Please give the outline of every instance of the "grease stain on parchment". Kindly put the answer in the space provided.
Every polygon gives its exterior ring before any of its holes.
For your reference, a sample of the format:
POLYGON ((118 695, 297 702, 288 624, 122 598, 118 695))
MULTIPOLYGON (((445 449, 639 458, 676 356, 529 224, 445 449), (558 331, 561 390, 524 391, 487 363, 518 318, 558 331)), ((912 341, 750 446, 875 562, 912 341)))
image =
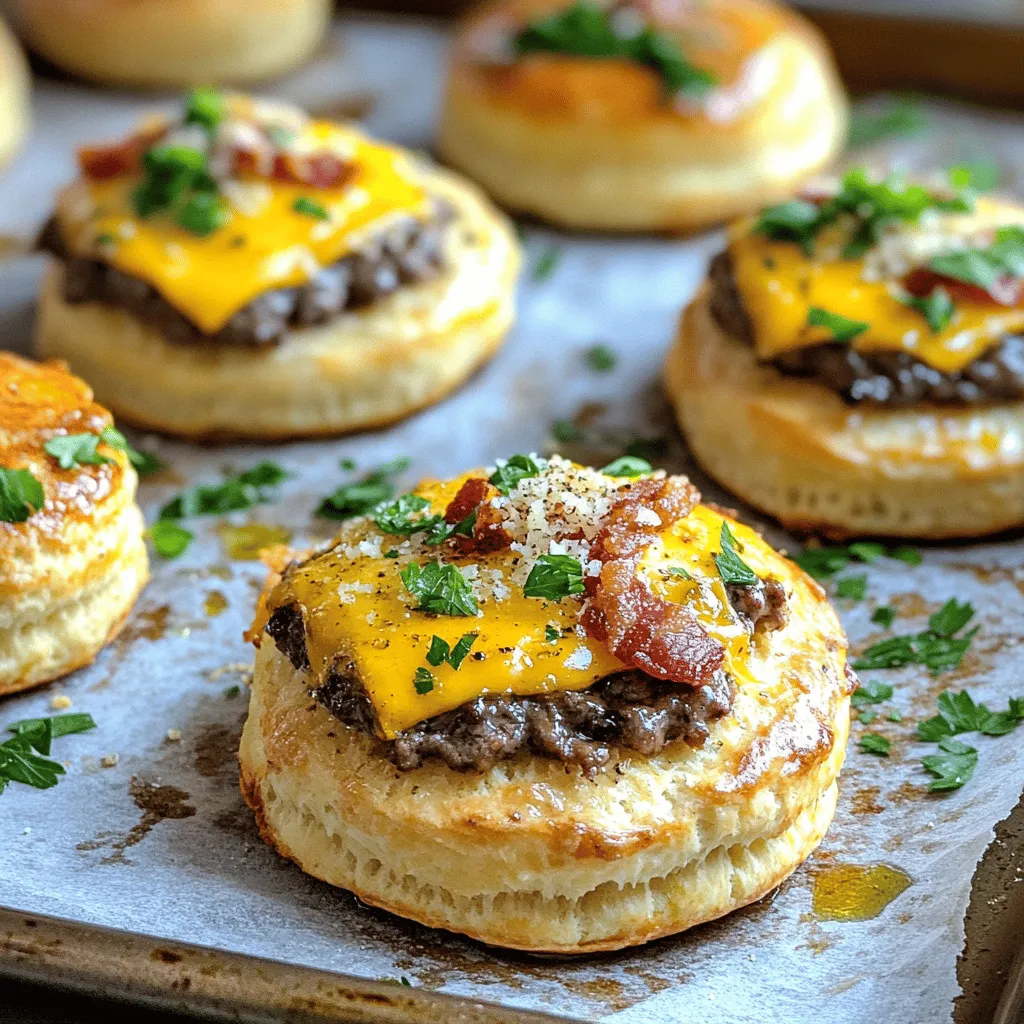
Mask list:
POLYGON ((157 825, 166 820, 181 820, 194 816, 197 808, 188 802, 191 798, 189 793, 177 787, 143 779, 133 775, 129 784, 129 794, 136 806, 142 813, 139 822, 126 832, 107 831, 99 833, 94 839, 81 842, 75 846, 77 851, 86 852, 108 848, 113 851, 99 860, 101 864, 129 864, 134 863, 125 855, 125 851, 141 843, 157 825))
POLYGON ((902 870, 883 863, 869 865, 837 864, 826 867, 815 873, 812 894, 812 913, 817 920, 849 922, 870 920, 876 917, 912 884, 912 879, 902 870))

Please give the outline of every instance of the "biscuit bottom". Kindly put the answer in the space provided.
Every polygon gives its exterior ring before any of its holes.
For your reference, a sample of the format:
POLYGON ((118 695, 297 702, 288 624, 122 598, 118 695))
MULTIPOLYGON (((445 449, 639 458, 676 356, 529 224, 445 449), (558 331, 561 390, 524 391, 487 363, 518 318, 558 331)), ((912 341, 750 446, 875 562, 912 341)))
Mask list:
POLYGON ((99 652, 120 630, 148 577, 148 560, 142 533, 141 515, 129 498, 118 533, 123 538, 119 550, 99 571, 86 573, 88 580, 79 590, 50 598, 43 592, 0 601, 0 695, 9 694, 57 679, 91 662, 99 652))
POLYGON ((42 293, 36 343, 41 355, 65 359, 117 416, 142 427, 196 439, 254 438, 271 439, 336 434, 384 425, 435 402, 464 382, 500 345, 513 319, 513 288, 519 265, 518 247, 510 225, 473 187, 436 170, 427 179, 431 192, 449 201, 457 213, 445 252, 446 270, 428 282, 406 285, 369 307, 340 313, 322 326, 294 329, 281 344, 256 351, 223 345, 180 345, 168 340, 124 310, 94 302, 72 305, 62 299, 61 267, 54 267, 42 293))
POLYGON ((665 387, 694 456, 713 477, 739 496, 795 530, 815 530, 837 538, 869 534, 932 539, 979 536, 1024 525, 1024 402, 1005 402, 960 408, 925 404, 903 408, 852 406, 822 384, 785 374, 757 362, 751 346, 725 333, 711 315, 706 286, 685 312, 665 367, 665 387))
POLYGON ((372 739, 341 724, 309 699, 307 681, 264 635, 254 674, 250 710, 240 746, 241 787, 266 842, 311 875, 354 892, 363 901, 429 926, 456 931, 494 946, 560 954, 614 950, 685 930, 762 898, 788 876, 819 843, 834 814, 848 725, 848 703, 843 686, 831 677, 801 693, 779 703, 742 698, 741 720, 720 729, 700 751, 678 743, 653 758, 625 757, 593 782, 551 760, 526 755, 480 774, 455 772, 435 763, 401 774, 379 754, 372 739), (767 733, 751 731, 754 720, 767 724, 767 733))

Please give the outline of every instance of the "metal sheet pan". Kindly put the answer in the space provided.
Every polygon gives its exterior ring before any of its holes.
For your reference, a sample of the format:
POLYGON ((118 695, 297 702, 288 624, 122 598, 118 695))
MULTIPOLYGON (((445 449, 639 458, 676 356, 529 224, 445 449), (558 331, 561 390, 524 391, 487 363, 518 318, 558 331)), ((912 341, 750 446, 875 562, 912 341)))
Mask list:
MULTIPOLYGON (((837 821, 811 862, 767 900, 720 921, 640 950, 565 963, 511 956, 374 911, 305 876, 264 847, 238 794, 235 752, 246 700, 236 689, 251 655, 242 637, 263 572, 258 564, 229 558, 216 522, 197 522, 198 541, 180 561, 158 564, 128 628, 93 665, 59 685, 0 704, 0 724, 47 711, 54 694, 64 694, 99 722, 97 731, 59 741, 69 776, 48 793, 11 786, 0 803, 0 972, 251 1019, 308 1018, 389 1021, 599 1020, 613 1023, 876 1021, 879 1007, 907 1024, 949 1020, 972 868, 1020 793, 1024 753, 1018 737, 979 741, 982 765, 970 785, 946 798, 927 797, 911 722, 928 715, 941 688, 966 686, 995 706, 1020 693, 1024 664, 1024 544, 1018 538, 927 551, 919 568, 886 559, 868 567, 869 599, 840 609, 855 647, 878 633, 869 616, 876 603, 890 602, 910 630, 949 595, 974 601, 982 629, 961 669, 936 680, 912 668, 890 674, 904 722, 876 725, 894 739, 894 755, 885 761, 851 750, 837 821), (881 864, 906 873, 911 885, 873 919, 830 921, 814 911, 814 894, 836 866, 881 864)), ((446 475, 515 451, 546 448, 551 421, 580 414, 591 436, 581 456, 606 459, 635 437, 666 437, 665 466, 693 472, 659 391, 659 368, 678 313, 722 239, 717 232, 685 240, 575 237, 529 228, 529 263, 554 244, 562 257, 547 280, 523 279, 518 325, 505 350, 458 395, 396 428, 334 442, 204 449, 138 436, 172 467, 143 485, 141 499, 149 516, 183 486, 272 457, 292 472, 277 500, 235 518, 285 527, 300 542, 328 535, 311 516, 319 498, 344 477, 338 461, 351 456, 364 470, 402 453, 415 458, 408 476, 446 475), (614 373, 587 370, 583 352, 600 341, 620 354, 614 373)), ((341 23, 338 44, 277 91, 321 111, 362 111, 373 131, 413 146, 428 146, 445 36, 425 23, 357 19, 341 23)), ((37 89, 34 134, 28 150, 2 180, 0 231, 25 236, 46 214, 53 188, 73 174, 71 146, 125 129, 140 111, 167 105, 168 98, 109 93, 49 80, 37 89)), ((900 159, 913 168, 958 158, 972 145, 994 151, 1007 167, 1020 166, 1020 119, 940 106, 933 114, 943 133, 901 148, 900 159)), ((9 259, 1 268, 0 325, 4 345, 26 348, 40 258, 9 259)), ((776 543, 794 542, 768 527, 776 543)))

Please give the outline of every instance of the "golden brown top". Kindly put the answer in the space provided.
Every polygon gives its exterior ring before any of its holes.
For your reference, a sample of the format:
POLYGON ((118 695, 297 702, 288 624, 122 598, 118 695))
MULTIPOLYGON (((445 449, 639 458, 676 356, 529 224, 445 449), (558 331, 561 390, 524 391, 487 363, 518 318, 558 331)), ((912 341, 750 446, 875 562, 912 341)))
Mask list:
POLYGON ((99 465, 80 465, 70 469, 61 469, 57 460, 43 449, 48 440, 62 434, 99 433, 113 422, 109 412, 94 402, 90 386, 70 373, 61 362, 37 363, 7 352, 0 352, 0 467, 7 469, 28 469, 44 488, 45 506, 22 523, 0 522, 0 561, 31 536, 57 538, 71 523, 91 519, 108 496, 119 488, 128 461, 123 453, 102 446, 102 453, 110 462, 99 465))
POLYGON ((467 19, 456 46, 455 75, 460 84, 483 92, 493 104, 549 121, 568 120, 627 126, 641 115, 648 124, 691 122, 705 130, 731 131, 755 117, 761 104, 777 91, 795 85, 793 64, 773 52, 773 44, 783 37, 799 37, 826 52, 813 28, 795 13, 764 0, 641 0, 630 5, 647 25, 674 40, 689 63, 713 76, 716 86, 700 100, 666 98, 663 83, 655 70, 627 60, 598 58, 543 52, 530 52, 507 64, 488 59, 500 39, 508 40, 533 20, 567 8, 567 0, 493 0, 467 19))

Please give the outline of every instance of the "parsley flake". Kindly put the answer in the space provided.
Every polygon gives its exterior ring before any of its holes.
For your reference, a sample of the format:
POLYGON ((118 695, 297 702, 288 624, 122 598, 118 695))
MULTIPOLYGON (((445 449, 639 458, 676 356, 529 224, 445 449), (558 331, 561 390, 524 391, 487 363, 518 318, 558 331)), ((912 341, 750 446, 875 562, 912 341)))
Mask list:
POLYGON ((956 189, 968 189, 978 192, 990 191, 999 187, 1003 174, 1001 167, 995 160, 971 160, 950 167, 948 171, 950 184, 956 189))
POLYGON ((175 521, 167 519, 159 519, 149 528, 148 533, 156 551, 163 559, 174 559, 185 552, 194 538, 194 534, 182 527, 175 521))
POLYGON ((612 371, 617 366, 618 356, 608 345, 599 343, 592 346, 585 351, 585 358, 589 367, 596 372, 604 373, 612 371))
POLYGON ((401 570, 400 575, 409 593, 418 601, 415 610, 450 616, 475 616, 478 609, 471 587, 455 565, 433 561, 421 566, 413 562, 401 570))
POLYGON ((936 286, 927 296, 919 296, 908 294, 900 298, 901 302, 921 313, 924 317, 932 333, 937 335, 949 324, 955 311, 955 306, 948 292, 942 286, 936 286))
POLYGON ((584 592, 583 575, 582 567, 578 559, 571 555, 563 554, 547 554, 539 557, 534 564, 524 585, 523 592, 525 597, 534 597, 557 602, 566 597, 578 595, 584 592))
POLYGON ((44 490, 39 480, 27 469, 9 469, 0 467, 0 522, 21 523, 43 507, 45 500, 44 490))
POLYGON ((561 630, 549 623, 545 627, 545 641, 551 644, 557 643, 561 637, 561 630))
MULTIPOLYGON (((317 515, 331 520, 340 521, 368 513, 394 496, 393 477, 405 470, 411 464, 408 458, 397 458, 371 471, 358 481, 341 485, 331 494, 323 499, 317 510, 317 515)), ((355 468, 347 458, 342 463, 342 469, 355 468)))
POLYGON ((872 611, 871 621, 882 626, 883 628, 887 629, 891 627, 896 617, 896 613, 894 609, 888 606, 879 606, 872 611))
POLYGON ((813 305, 809 310, 807 318, 807 326, 814 327, 821 327, 829 331, 834 341, 838 343, 848 343, 861 334, 868 330, 871 325, 867 322, 857 321, 813 305))
POLYGON ((554 273, 561 261, 563 251, 557 246, 552 244, 547 246, 540 254, 533 266, 532 275, 534 281, 541 282, 548 280, 554 273))
POLYGON ((1024 278, 1024 227, 1015 225, 997 229, 993 243, 985 248, 955 250, 932 258, 929 264, 930 269, 943 276, 973 285, 993 294, 1007 277, 1015 279, 1024 278))
POLYGON ((629 455, 623 455, 602 468, 600 472, 608 476, 616 478, 636 478, 653 472, 653 466, 645 459, 629 455))
POLYGON ((735 539, 727 523, 723 521, 721 529, 721 551, 713 556, 715 563, 723 582, 727 585, 740 586, 752 586, 757 584, 759 578, 754 572, 740 557, 735 548, 735 539))
POLYGON ((928 787, 930 791, 946 791, 958 789, 971 779, 978 763, 978 753, 977 749, 957 740, 948 737, 939 741, 940 754, 929 755, 921 759, 922 766, 936 778, 928 787))
POLYGON ((844 577, 836 582, 836 597, 856 601, 864 600, 867 590, 867 578, 865 574, 844 577))
POLYGON ((452 648, 443 638, 433 635, 426 659, 431 666, 438 667, 447 662, 454 670, 458 671, 479 635, 474 632, 464 634, 452 648))
POLYGON ((876 733, 865 733, 859 737, 858 744, 860 751, 882 757, 889 757, 891 749, 891 741, 887 738, 876 733))
POLYGON ((296 199, 293 205, 294 211, 300 214, 324 221, 330 220, 330 214, 324 206, 311 198, 305 196, 301 196, 296 199))
POLYGON ((488 482, 495 486, 504 495, 509 495, 518 485, 522 480, 540 475, 546 465, 545 461, 533 455, 517 454, 506 460, 497 460, 495 472, 488 478, 488 482))
POLYGON ((976 703, 967 691, 954 692, 947 690, 940 694, 936 701, 938 712, 936 716, 918 724, 916 732, 919 739, 935 742, 943 738, 969 732, 979 732, 985 735, 996 736, 1004 735, 1016 729, 1024 714, 1017 714, 1016 710, 1024 711, 1024 707, 1016 709, 1012 700, 1007 711, 991 712, 984 703, 976 703))
POLYGON ((868 681, 860 684, 851 696, 851 705, 855 708, 860 708, 866 705, 881 703, 892 698, 894 691, 893 686, 886 683, 868 681))
POLYGON ((52 788, 66 771, 60 763, 49 759, 52 741, 57 738, 94 729, 95 723, 89 714, 74 713, 66 715, 23 720, 8 726, 8 731, 15 735, 0 744, 0 793, 11 782, 17 782, 40 789, 52 788))
POLYGON ((435 678, 429 670, 419 666, 414 673, 414 685, 416 693, 420 695, 424 695, 432 691, 435 685, 435 678))
POLYGON ((413 493, 407 493, 387 505, 378 508, 374 516, 375 524, 386 534, 409 536, 418 532, 429 530, 444 521, 442 515, 420 515, 430 507, 430 502, 422 497, 413 493))
POLYGON ((250 508, 254 505, 272 500, 271 490, 290 475, 274 462, 262 461, 250 469, 229 478, 219 485, 201 485, 190 488, 164 506, 160 512, 159 519, 176 519, 207 515, 217 515, 250 508))
POLYGON ((978 626, 964 634, 960 632, 974 615, 974 608, 968 603, 959 604, 954 597, 929 619, 929 628, 921 633, 888 638, 868 647, 853 664, 855 670, 871 670, 903 667, 912 664, 922 664, 935 673, 959 665, 977 631, 978 626))

